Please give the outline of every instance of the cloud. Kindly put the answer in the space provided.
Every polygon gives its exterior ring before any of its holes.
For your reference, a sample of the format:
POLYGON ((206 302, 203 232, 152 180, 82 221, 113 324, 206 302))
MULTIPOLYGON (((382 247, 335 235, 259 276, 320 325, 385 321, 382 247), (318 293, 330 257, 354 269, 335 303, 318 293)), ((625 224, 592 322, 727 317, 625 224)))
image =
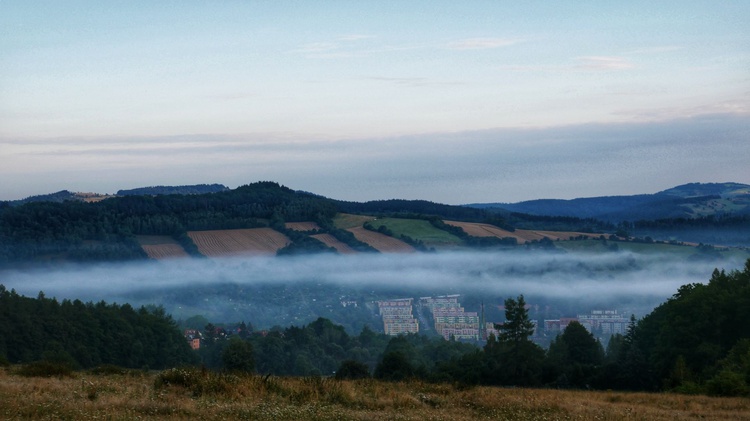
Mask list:
MULTIPOLYGON (((507 202, 543 198, 568 198, 603 195, 649 193, 689 182, 732 181, 750 183, 746 169, 750 151, 747 146, 750 124, 748 114, 697 114, 687 118, 657 119, 678 114, 678 110, 663 110, 653 116, 637 115, 635 110, 624 116, 638 123, 589 124, 540 128, 493 129, 450 133, 432 133, 397 137, 331 140, 286 134, 204 135, 153 137, 111 137, 40 139, 0 139, 0 155, 5 163, 0 173, 7 186, 0 199, 15 199, 64 189, 105 192, 142 185, 218 182, 232 187, 254 181, 272 179, 288 186, 338 199, 359 201, 390 198, 421 199, 454 204, 478 202, 507 202), (27 168, 37 168, 32 175, 27 168)), ((418 78, 375 78, 380 83, 409 84, 430 83, 418 78)), ((696 114, 702 110, 682 110, 696 114)))
POLYGON ((366 39, 371 39, 376 37, 371 35, 355 34, 349 34, 351 35, 346 35, 336 38, 340 41, 358 41, 366 39))
POLYGON ((292 51, 293 52, 307 54, 328 52, 339 49, 339 45, 337 43, 329 42, 317 42, 306 44, 297 49, 292 51))
POLYGON ((395 77, 373 76, 369 76, 364 79, 393 84, 398 86, 415 87, 440 86, 452 86, 461 85, 464 83, 458 82, 441 82, 422 77, 395 77))
POLYGON ((445 47, 452 50, 477 50, 492 49, 510 46, 522 41, 518 39, 502 38, 468 38, 447 43, 445 47))
POLYGON ((653 47, 648 47, 640 48, 628 51, 622 54, 629 55, 653 54, 657 54, 682 50, 686 47, 679 46, 655 46, 653 47))
POLYGON ((577 60, 580 63, 575 67, 580 69, 595 70, 623 70, 633 68, 634 66, 630 61, 623 57, 611 56, 585 56, 583 57, 578 57, 577 60))
MULTIPOLYGON (((692 261, 673 255, 646 255, 627 253, 590 254, 515 251, 511 252, 444 252, 432 254, 376 254, 304 256, 288 258, 258 257, 222 259, 180 260, 126 264, 105 264, 64 268, 56 270, 8 271, 3 275, 3 283, 7 289, 15 289, 23 295, 34 296, 40 291, 51 297, 97 301, 101 300, 142 304, 162 304, 171 312, 182 303, 164 299, 169 296, 191 296, 186 291, 191 288, 207 288, 230 291, 224 298, 228 308, 232 298, 230 285, 249 287, 263 285, 283 287, 288 291, 307 287, 334 286, 341 295, 353 294, 358 290, 413 296, 436 295, 450 293, 481 295, 489 300, 501 302, 503 298, 523 294, 531 301, 572 303, 582 311, 598 306, 620 309, 627 307, 643 315, 675 293, 680 286, 689 283, 706 283, 715 267, 714 262, 692 261)), ((742 262, 737 259, 720 262, 726 270, 742 268, 742 262)))

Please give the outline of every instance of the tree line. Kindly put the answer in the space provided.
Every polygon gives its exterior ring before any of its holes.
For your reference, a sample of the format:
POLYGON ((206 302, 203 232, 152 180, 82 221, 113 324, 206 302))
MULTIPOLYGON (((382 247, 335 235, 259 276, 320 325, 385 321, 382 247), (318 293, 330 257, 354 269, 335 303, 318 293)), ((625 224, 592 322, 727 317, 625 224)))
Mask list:
POLYGON ((15 363, 26 363, 41 360, 52 362, 75 368, 88 368, 103 365, 114 365, 123 367, 161 369, 186 364, 194 364, 198 361, 171 317, 158 307, 136 309, 128 304, 84 303, 79 300, 64 300, 60 302, 53 298, 47 298, 40 292, 36 299, 22 296, 0 284, 0 361, 15 363))

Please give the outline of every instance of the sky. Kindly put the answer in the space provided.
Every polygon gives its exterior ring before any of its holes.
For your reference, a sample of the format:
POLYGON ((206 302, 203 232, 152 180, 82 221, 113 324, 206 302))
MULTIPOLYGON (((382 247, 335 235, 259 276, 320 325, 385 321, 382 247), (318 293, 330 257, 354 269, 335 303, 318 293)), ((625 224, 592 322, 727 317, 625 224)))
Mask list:
POLYGON ((232 188, 263 179, 342 200, 423 199, 452 204, 651 193, 689 182, 750 182, 750 2, 744 1, 485 1, 118 1, 75 1, 0 0, 0 201, 64 190, 106 193, 143 186, 220 183, 232 188))

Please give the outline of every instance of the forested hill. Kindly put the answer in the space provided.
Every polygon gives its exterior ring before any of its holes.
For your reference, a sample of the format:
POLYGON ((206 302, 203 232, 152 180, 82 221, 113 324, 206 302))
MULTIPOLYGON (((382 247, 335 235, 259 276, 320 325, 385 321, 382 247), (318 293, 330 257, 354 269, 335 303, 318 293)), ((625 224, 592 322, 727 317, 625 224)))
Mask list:
MULTIPOLYGON (((496 242, 476 241, 460 228, 446 224, 443 220, 488 224, 505 230, 507 238, 516 229, 578 232, 583 233, 612 233, 621 228, 635 235, 691 241, 729 245, 747 245, 750 241, 750 213, 729 213, 746 211, 745 201, 750 201, 750 186, 727 184, 710 206, 723 208, 723 216, 637 223, 618 226, 592 218, 532 215, 504 210, 454 206, 419 200, 384 200, 361 203, 338 201, 306 192, 296 191, 269 181, 261 181, 229 190, 220 185, 144 188, 141 195, 130 191, 122 196, 104 196, 91 193, 83 201, 80 192, 74 200, 67 200, 72 193, 65 191, 23 203, 0 202, 0 266, 63 261, 110 261, 148 258, 143 247, 144 236, 162 236, 183 254, 202 256, 189 234, 196 231, 261 228, 271 228, 279 233, 281 249, 275 249, 279 254, 333 251, 330 243, 356 251, 373 251, 372 247, 345 228, 332 222, 337 214, 361 214, 368 218, 383 217, 419 220, 410 233, 394 234, 396 239, 418 249, 426 249, 420 239, 411 237, 420 222, 422 231, 439 230, 452 235, 451 240, 463 246, 492 246, 510 243, 501 238, 496 242), (285 225, 294 222, 315 223, 303 233, 285 225), (718 238, 714 233, 717 227, 723 228, 718 238), (182 191, 190 194, 166 194, 172 191, 182 191), (679 237, 687 231, 692 235, 679 237), (199 193, 206 189, 215 192, 199 193)), ((711 185, 685 185, 658 194, 684 204, 690 201, 701 202, 706 196, 684 197, 693 194, 717 194, 719 187, 711 185)), ((648 209, 654 202, 645 203, 639 208, 648 209)), ((637 201, 647 196, 633 196, 637 201)))
POLYGON ((194 195, 150 195, 115 197, 93 203, 86 203, 78 201, 28 203, 20 206, 0 206, 0 265, 12 262, 37 261, 42 259, 83 261, 92 260, 117 260, 146 258, 145 253, 135 239, 134 235, 154 235, 171 236, 180 241, 188 252, 195 248, 185 234, 189 230, 250 228, 277 225, 292 221, 318 221, 332 218, 337 211, 333 201, 310 194, 297 192, 273 182, 258 182, 229 191, 194 195))
POLYGON ((583 218, 592 218, 615 223, 625 221, 652 220, 674 218, 693 218, 709 216, 735 215, 750 214, 750 185, 735 183, 690 183, 652 194, 644 194, 628 196, 613 196, 581 198, 569 200, 543 199, 512 203, 495 203, 473 204, 467 206, 483 209, 498 209, 535 215, 560 216, 583 218))

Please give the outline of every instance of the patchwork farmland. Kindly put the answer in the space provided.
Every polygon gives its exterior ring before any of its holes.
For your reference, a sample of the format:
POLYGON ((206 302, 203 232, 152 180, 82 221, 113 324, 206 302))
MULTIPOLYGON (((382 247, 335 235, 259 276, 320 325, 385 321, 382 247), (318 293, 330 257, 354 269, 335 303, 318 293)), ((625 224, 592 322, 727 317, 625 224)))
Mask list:
POLYGON ((592 238, 598 238, 601 234, 574 232, 552 231, 539 231, 518 229, 512 232, 489 224, 453 221, 445 221, 445 223, 454 226, 462 228, 467 234, 476 237, 489 237, 506 238, 508 237, 515 238, 520 245, 530 241, 540 240, 545 237, 553 241, 560 240, 569 240, 576 237, 585 236, 592 238))
POLYGON ((196 245, 200 253, 209 257, 222 257, 259 254, 274 254, 291 242, 285 235, 270 228, 253 228, 251 229, 217 230, 205 231, 189 231, 188 235, 196 245))

